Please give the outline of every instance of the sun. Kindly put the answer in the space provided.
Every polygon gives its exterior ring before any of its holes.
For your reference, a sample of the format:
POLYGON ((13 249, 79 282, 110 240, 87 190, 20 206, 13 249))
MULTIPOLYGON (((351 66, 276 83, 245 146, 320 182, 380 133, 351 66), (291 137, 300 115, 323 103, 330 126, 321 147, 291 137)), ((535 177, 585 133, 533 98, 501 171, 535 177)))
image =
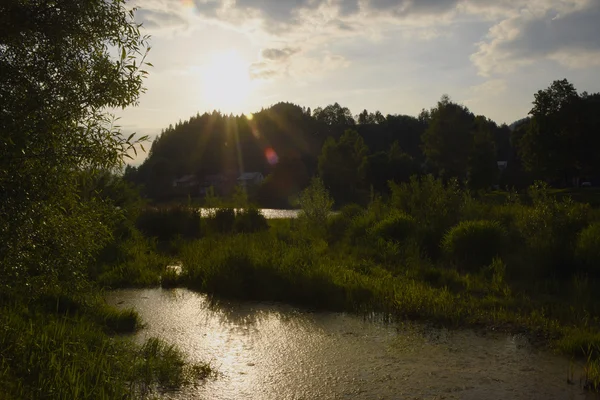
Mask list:
POLYGON ((249 64, 240 56, 238 52, 232 50, 213 55, 207 64, 202 70, 203 90, 201 94, 204 101, 212 108, 221 110, 225 112, 238 112, 243 109, 254 87, 254 84, 250 77, 249 70, 249 64))

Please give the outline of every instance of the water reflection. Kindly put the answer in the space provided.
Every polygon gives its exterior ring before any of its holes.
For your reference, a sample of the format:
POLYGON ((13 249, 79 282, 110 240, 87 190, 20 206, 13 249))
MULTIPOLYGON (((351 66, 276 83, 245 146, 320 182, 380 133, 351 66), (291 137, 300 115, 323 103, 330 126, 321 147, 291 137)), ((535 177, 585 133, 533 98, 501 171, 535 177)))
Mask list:
MULTIPOLYGON (((284 219, 297 218, 300 210, 279 209, 260 209, 260 212, 264 215, 266 219, 284 219)), ((200 208, 200 212, 201 216, 208 216, 212 214, 216 209, 200 208)))
POLYGON ((206 296, 181 289, 171 290, 119 290, 110 294, 108 301, 120 307, 134 307, 149 326, 135 337, 138 341, 150 336, 160 336, 184 349, 192 360, 204 361, 209 360, 219 369, 220 376, 195 388, 168 396, 181 399, 396 399, 401 398, 430 399, 580 399, 597 397, 584 393, 578 386, 565 384, 570 362, 531 347, 523 336, 482 335, 471 331, 451 331, 412 324, 380 323, 376 314, 362 318, 342 313, 304 312, 279 304, 209 300, 206 296))

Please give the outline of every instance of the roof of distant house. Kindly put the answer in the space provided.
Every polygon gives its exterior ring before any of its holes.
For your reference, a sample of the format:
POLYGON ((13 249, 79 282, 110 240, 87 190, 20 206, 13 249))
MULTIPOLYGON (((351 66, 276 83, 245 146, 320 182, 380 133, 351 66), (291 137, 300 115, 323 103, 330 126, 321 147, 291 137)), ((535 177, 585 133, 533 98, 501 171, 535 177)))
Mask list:
POLYGON ((259 172, 244 172, 246 173, 242 173, 238 179, 239 180, 253 180, 262 176, 263 175, 259 172))
POLYGON ((175 182, 179 183, 183 183, 195 180, 196 179, 195 175, 186 175, 180 178, 175 180, 175 182))

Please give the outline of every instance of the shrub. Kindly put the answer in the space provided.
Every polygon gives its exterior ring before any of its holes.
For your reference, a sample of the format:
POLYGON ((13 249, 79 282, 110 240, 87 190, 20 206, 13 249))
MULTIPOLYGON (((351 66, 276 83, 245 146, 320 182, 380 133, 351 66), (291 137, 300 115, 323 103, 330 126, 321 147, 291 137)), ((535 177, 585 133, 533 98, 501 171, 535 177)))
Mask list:
POLYGON ((414 233, 416 226, 415 219, 403 213, 393 213, 375 225, 370 229, 370 233, 376 237, 381 238, 386 240, 403 241, 414 233))
POLYGON ((565 277, 573 273, 574 254, 578 234, 586 225, 588 219, 589 205, 574 203, 569 197, 559 201, 549 195, 547 185, 538 183, 530 188, 529 194, 532 200, 532 207, 522 207, 519 211, 515 224, 526 247, 527 260, 533 277, 547 277, 553 275, 565 277))
POLYGON ((390 188, 392 193, 390 203, 393 208, 402 211, 416 219, 420 223, 431 227, 442 234, 449 228, 457 223, 462 209, 465 203, 467 194, 460 191, 456 180, 449 181, 445 186, 441 179, 436 179, 430 175, 419 178, 412 176, 410 182, 399 184, 391 183, 390 188))
POLYGON ((220 208, 215 211, 213 215, 209 217, 207 222, 210 231, 214 233, 231 233, 234 229, 236 216, 235 215, 235 210, 231 208, 220 208))
POLYGON ((193 208, 182 206, 170 206, 172 207, 148 208, 143 211, 138 218, 137 222, 137 226, 146 236, 155 237, 162 241, 167 241, 179 236, 187 238, 199 238, 201 235, 201 219, 199 211, 193 208))
POLYGON ((359 243, 367 237, 369 230, 375 222, 370 214, 363 214, 353 218, 350 222, 347 232, 347 237, 351 244, 355 245, 359 243))
POLYGON ((575 252, 578 263, 582 266, 585 271, 594 275, 600 275, 600 223, 597 222, 587 227, 578 235, 575 252))
POLYGON ((349 226, 352 220, 340 213, 335 215, 330 216, 327 221, 327 239, 329 243, 334 243, 343 240, 346 235, 349 226))
POLYGON ((364 208, 357 204, 348 204, 341 208, 339 215, 340 215, 347 219, 351 219, 360 215, 364 214, 365 210, 364 208))
POLYGON ((310 231, 322 231, 325 227, 333 205, 333 201, 329 193, 320 178, 313 178, 309 187, 304 190, 300 196, 299 204, 301 208, 299 219, 304 222, 307 227, 310 231))
POLYGON ((250 233, 268 230, 269 228, 267 221, 263 214, 259 210, 255 208, 248 208, 238 212, 235 218, 234 231, 241 233, 250 233))
POLYGON ((506 242, 506 232, 496 221, 463 221, 451 229, 444 237, 442 243, 442 248, 446 256, 461 267, 470 271, 475 271, 483 266, 491 264, 493 260, 496 256, 502 256, 505 250, 506 242))
POLYGON ((430 175, 419 177, 413 176, 408 183, 397 184, 393 183, 390 184, 391 193, 390 206, 413 217, 419 223, 418 231, 419 242, 428 255, 434 259, 439 256, 439 244, 446 232, 459 221, 466 202, 469 198, 467 193, 461 191, 456 180, 452 180, 445 184, 441 179, 437 179, 430 175))

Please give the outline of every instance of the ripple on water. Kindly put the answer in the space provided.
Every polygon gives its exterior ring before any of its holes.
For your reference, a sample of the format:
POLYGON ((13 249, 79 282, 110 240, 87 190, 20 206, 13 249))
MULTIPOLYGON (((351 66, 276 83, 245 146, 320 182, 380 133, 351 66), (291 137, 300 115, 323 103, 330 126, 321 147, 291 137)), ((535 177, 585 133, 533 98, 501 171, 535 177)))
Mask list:
POLYGON ((583 392, 579 386, 565 383, 571 365, 567 360, 532 348, 524 336, 481 335, 469 330, 451 331, 412 324, 387 324, 343 313, 305 312, 280 304, 223 301, 211 303, 206 296, 183 289, 140 289, 109 292, 108 302, 119 307, 134 307, 148 326, 135 336, 141 341, 150 336, 158 336, 178 345, 195 361, 209 361, 219 370, 219 377, 178 393, 169 394, 169 398, 190 399, 402 399, 589 399, 598 397, 583 392))

